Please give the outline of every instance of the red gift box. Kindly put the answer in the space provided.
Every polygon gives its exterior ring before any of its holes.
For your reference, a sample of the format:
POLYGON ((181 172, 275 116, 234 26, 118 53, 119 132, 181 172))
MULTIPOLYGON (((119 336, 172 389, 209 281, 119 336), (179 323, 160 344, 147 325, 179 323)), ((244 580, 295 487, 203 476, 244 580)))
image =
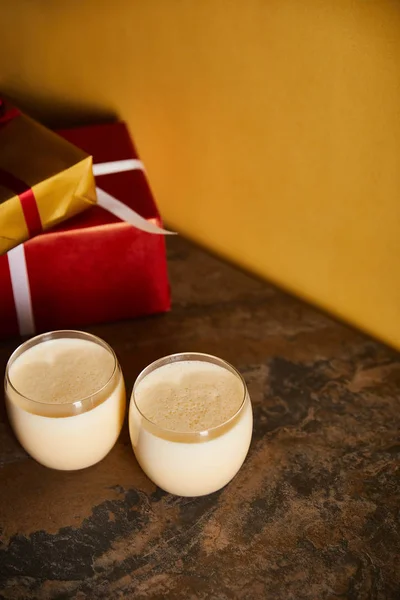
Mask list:
POLYGON ((40 235, 0 257, 0 337, 82 326, 101 322, 125 319, 166 311, 171 307, 167 271, 164 233, 160 217, 140 162, 125 125, 121 122, 58 132, 64 137, 93 156, 100 205, 110 201, 113 214, 101 206, 96 206, 49 231, 40 235), (99 170, 105 170, 108 174, 96 175, 99 170), (137 227, 144 227, 153 232, 144 231, 137 227), (130 223, 117 216, 127 217, 130 223))

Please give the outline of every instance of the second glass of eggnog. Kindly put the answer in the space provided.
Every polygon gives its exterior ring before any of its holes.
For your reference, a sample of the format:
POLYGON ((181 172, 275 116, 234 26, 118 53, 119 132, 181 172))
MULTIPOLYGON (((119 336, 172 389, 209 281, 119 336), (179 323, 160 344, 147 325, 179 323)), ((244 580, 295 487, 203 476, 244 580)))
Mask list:
POLYGON ((111 347, 98 337, 82 332, 69 330, 52 332, 37 336, 21 345, 11 356, 7 366, 5 380, 5 392, 7 412, 14 431, 21 444, 32 457, 47 467, 63 470, 73 470, 85 468, 102 460, 115 444, 122 428, 126 401, 123 377, 118 361, 111 347))
POLYGON ((182 496, 201 496, 218 490, 227 484, 236 474, 245 460, 252 436, 252 411, 250 399, 245 382, 237 370, 226 362, 216 357, 198 353, 183 353, 166 357, 151 364, 140 374, 134 386, 129 413, 129 429, 135 455, 141 467, 151 480, 167 492, 182 496))

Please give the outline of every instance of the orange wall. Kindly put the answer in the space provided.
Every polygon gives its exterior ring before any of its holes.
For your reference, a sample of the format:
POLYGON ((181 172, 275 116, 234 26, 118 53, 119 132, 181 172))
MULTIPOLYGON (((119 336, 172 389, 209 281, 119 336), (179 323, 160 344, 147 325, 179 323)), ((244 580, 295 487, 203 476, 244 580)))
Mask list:
POLYGON ((400 346, 400 167, 400 3, 396 1, 334 0, 141 0, 55 0, 15 0, 2 6, 0 28, 0 88, 40 118, 77 121, 115 113, 128 121, 148 171, 162 211, 169 224, 198 241, 400 346))

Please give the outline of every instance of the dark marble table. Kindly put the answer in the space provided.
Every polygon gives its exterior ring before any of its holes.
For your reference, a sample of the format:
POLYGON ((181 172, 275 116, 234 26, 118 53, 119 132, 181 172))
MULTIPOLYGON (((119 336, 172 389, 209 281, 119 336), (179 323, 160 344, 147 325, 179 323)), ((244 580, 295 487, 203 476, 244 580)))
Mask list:
MULTIPOLYGON (((95 326, 89 330, 111 343, 118 355, 130 390, 140 369, 162 355, 191 349, 221 356, 238 366, 247 380, 254 407, 254 437, 248 457, 237 477, 223 491, 198 499, 174 497, 159 490, 144 476, 134 459, 126 426, 115 448, 103 462, 85 471, 67 473, 48 470, 32 461, 19 446, 9 428, 1 402, 0 429, 0 597, 21 599, 105 598, 161 599, 165 598, 307 600, 400 599, 400 460, 399 423, 400 359, 397 353, 334 321, 310 307, 212 257, 177 238, 169 244, 169 263, 174 305, 172 313, 133 322, 95 326)), ((0 344, 0 361, 2 370, 17 340, 0 344)))

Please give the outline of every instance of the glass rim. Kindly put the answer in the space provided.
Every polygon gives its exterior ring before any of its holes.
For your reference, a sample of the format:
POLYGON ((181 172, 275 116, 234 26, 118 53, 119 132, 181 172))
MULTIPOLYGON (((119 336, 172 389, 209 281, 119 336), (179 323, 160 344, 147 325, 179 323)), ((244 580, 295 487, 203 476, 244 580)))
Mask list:
POLYGON ((206 438, 210 436, 214 436, 220 430, 226 427, 235 420, 245 407, 248 394, 247 384, 239 370, 226 360, 214 355, 198 352, 182 352, 164 356, 154 361, 148 365, 140 372, 135 381, 132 392, 131 397, 137 410, 143 419, 159 432, 170 436, 201 437, 206 438), (229 418, 215 426, 208 429, 195 431, 180 431, 169 429, 158 424, 147 417, 139 407, 136 399, 135 392, 138 384, 150 373, 164 365, 176 362, 182 362, 186 360, 189 361, 201 360, 200 361, 219 365, 238 377, 242 385, 243 395, 241 402, 238 408, 229 418))
POLYGON ((119 364, 116 354, 110 345, 101 338, 93 334, 78 330, 66 330, 58 330, 42 333, 28 339, 17 347, 10 356, 7 362, 5 373, 5 377, 7 384, 22 399, 37 406, 47 407, 54 406, 67 408, 76 407, 83 407, 88 403, 96 396, 100 395, 107 387, 115 376, 119 364), (113 356, 113 367, 111 375, 103 385, 92 394, 83 397, 73 401, 60 404, 54 404, 39 401, 24 395, 15 387, 11 380, 9 371, 11 366, 17 358, 30 348, 53 339, 81 339, 85 338, 105 348, 113 356))

